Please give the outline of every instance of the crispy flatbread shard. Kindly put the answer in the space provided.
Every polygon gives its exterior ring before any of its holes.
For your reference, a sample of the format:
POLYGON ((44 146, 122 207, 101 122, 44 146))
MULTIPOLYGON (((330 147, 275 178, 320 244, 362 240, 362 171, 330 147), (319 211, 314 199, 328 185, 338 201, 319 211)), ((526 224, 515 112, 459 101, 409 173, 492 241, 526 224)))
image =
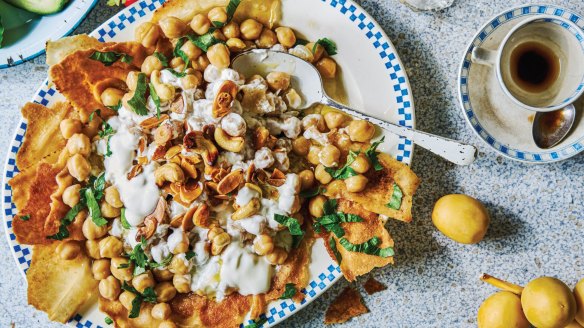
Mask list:
POLYGON ((108 300, 100 296, 99 299, 99 309, 112 319, 115 323, 116 327, 123 328, 141 328, 158 327, 161 321, 156 319, 151 316, 151 311, 153 304, 146 302, 142 302, 139 314, 137 318, 128 318, 129 313, 123 305, 118 301, 114 301, 108 300))
POLYGON ((16 156, 16 164, 21 171, 26 169, 36 164, 46 157, 63 149, 67 142, 60 132, 60 124, 62 120, 69 118, 76 118, 77 114, 70 105, 64 102, 57 103, 51 108, 46 107, 39 104, 28 102, 21 110, 23 116, 27 121, 27 129, 23 143, 16 156))
POLYGON ((49 40, 46 45, 46 61, 47 65, 52 66, 59 63, 61 61, 67 56, 75 51, 89 49, 96 49, 105 45, 110 45, 113 43, 103 43, 96 39, 85 34, 76 35, 67 37, 55 41, 49 40))
MULTIPOLYGON (((202 13, 205 14, 214 7, 221 6, 226 6, 230 0, 171 0, 164 3, 162 7, 156 10, 151 21, 156 22, 166 17, 173 16, 178 18, 185 22, 189 23, 195 15, 202 13)), ((243 0, 240 4, 235 14, 234 20, 240 22, 248 18, 252 18, 271 28, 280 20, 282 15, 281 10, 281 0, 243 0)))
POLYGON ((92 298, 97 291, 98 281, 94 279, 91 270, 91 260, 82 251, 79 256, 72 260, 62 260, 55 252, 59 242, 48 245, 36 245, 33 249, 31 266, 27 272, 28 290, 28 302, 36 308, 47 313, 50 320, 66 323, 86 301, 92 298))
POLYGON ((137 42, 123 42, 97 49, 104 52, 110 51, 127 54, 133 57, 132 63, 124 63, 119 60, 109 66, 89 58, 96 50, 90 49, 77 51, 67 56, 60 62, 50 68, 49 74, 58 91, 65 96, 78 111, 82 122, 88 122, 90 114, 99 108, 104 119, 113 115, 114 111, 104 106, 100 99, 101 92, 109 87, 114 87, 127 90, 125 82, 128 73, 139 68, 146 55, 146 50, 137 42))
POLYGON ((387 286, 386 286, 372 277, 370 277, 363 285, 364 288, 368 295, 372 295, 373 294, 387 289, 387 286))
POLYGON ((342 180, 336 180, 327 185, 325 194, 330 197, 348 199, 360 204, 367 210, 380 214, 386 215, 392 218, 407 222, 412 220, 411 208, 412 206, 412 198, 420 182, 418 178, 409 166, 398 161, 386 154, 378 153, 378 158, 384 169, 379 171, 369 170, 365 175, 369 180, 367 187, 364 191, 357 193, 348 192, 342 180), (393 193, 393 184, 395 183, 399 186, 403 194, 401 206, 400 210, 395 210, 387 206, 393 193))
POLYGON ((352 318, 370 312, 363 303, 362 297, 358 291, 349 286, 345 288, 329 306, 325 314, 324 324, 336 324, 346 322, 352 318))
MULTIPOLYGON (((394 243, 384 225, 377 214, 371 212, 364 209, 364 207, 357 203, 342 199, 338 199, 338 206, 337 210, 340 212, 357 215, 363 218, 363 222, 342 223, 341 225, 345 232, 344 238, 354 244, 360 244, 365 242, 374 237, 378 237, 381 242, 378 247, 382 248, 389 247, 393 247, 394 243)), ((348 281, 354 281, 357 276, 363 275, 378 267, 382 267, 394 263, 393 257, 382 257, 356 252, 346 250, 339 242, 337 238, 333 233, 325 234, 325 245, 331 257, 335 259, 334 252, 330 249, 329 241, 331 237, 335 240, 337 251, 342 255, 342 260, 340 265, 342 273, 348 281)))

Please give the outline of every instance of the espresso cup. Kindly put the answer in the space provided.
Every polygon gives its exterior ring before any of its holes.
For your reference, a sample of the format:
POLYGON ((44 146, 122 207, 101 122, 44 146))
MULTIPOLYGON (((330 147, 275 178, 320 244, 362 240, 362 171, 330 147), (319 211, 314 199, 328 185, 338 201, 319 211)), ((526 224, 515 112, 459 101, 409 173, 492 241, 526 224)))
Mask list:
POLYGON ((504 93, 514 102, 521 107, 538 112, 549 112, 565 107, 579 98, 584 91, 584 34, 580 28, 570 21, 558 16, 538 15, 521 22, 510 30, 496 50, 487 49, 479 47, 472 50, 471 61, 474 63, 493 66, 496 70, 497 79, 504 93))

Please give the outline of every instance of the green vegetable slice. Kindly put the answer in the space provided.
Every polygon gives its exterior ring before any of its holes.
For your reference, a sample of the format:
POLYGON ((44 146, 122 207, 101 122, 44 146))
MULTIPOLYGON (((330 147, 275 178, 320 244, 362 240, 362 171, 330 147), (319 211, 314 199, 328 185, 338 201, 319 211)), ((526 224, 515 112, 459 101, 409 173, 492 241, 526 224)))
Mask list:
POLYGON ((403 193, 400 187, 395 183, 393 185, 393 192, 389 202, 386 206, 395 210, 399 210, 401 207, 403 197, 403 193))
POLYGON ((108 221, 102 217, 100 208, 99 204, 96 199, 92 189, 85 189, 85 197, 89 211, 89 214, 95 224, 100 227, 107 225, 108 221))
POLYGON ((357 252, 366 254, 370 255, 379 256, 384 258, 389 257, 394 255, 394 251, 392 247, 380 248, 376 246, 379 245, 380 241, 378 237, 374 237, 369 240, 361 244, 353 244, 345 238, 339 239, 339 243, 347 250, 353 252, 357 252))
POLYGON ((125 214, 126 209, 124 208, 121 209, 121 214, 120 218, 121 224, 124 229, 131 229, 131 226, 127 220, 125 214))
POLYGON ((134 95, 129 101, 128 99, 128 104, 135 113, 142 116, 147 115, 148 111, 146 99, 146 93, 148 88, 148 84, 146 81, 146 75, 143 73, 139 73, 138 76, 137 84, 134 95))

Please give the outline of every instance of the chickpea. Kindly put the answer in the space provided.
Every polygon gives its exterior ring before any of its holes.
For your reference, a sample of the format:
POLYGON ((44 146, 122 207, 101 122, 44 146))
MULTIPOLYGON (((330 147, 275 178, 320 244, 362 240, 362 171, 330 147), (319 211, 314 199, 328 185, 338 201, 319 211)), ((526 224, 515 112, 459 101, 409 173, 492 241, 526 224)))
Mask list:
POLYGON ((251 19, 247 19, 241 23, 240 27, 240 31, 243 39, 246 40, 253 40, 258 39, 261 33, 263 28, 262 24, 255 20, 250 18, 251 19))
POLYGON ((173 278, 173 285, 176 289, 178 293, 188 293, 191 291, 190 284, 191 282, 189 274, 181 275, 176 274, 173 278))
POLYGON ((153 23, 149 22, 145 22, 138 27, 135 32, 135 39, 143 45, 144 47, 149 48, 155 46, 160 36, 160 27, 153 23))
POLYGON ((120 282, 113 276, 109 275, 106 279, 101 280, 99 283, 99 291, 101 296, 109 300, 115 301, 119 297, 121 290, 120 282))
POLYGON ((271 72, 266 76, 266 80, 268 84, 268 85, 273 91, 284 90, 288 89, 290 85, 290 81, 291 79, 290 75, 284 72, 279 72, 273 71, 275 72, 271 72))
POLYGON ((177 256, 176 256, 172 258, 171 263, 170 263, 168 268, 172 273, 181 275, 186 274, 188 273, 189 269, 187 265, 183 259, 177 256))
POLYGON ((335 111, 330 111, 323 115, 326 124, 329 129, 340 128, 345 121, 347 117, 343 114, 335 111))
POLYGON ((109 219, 113 219, 120 216, 121 214, 121 208, 116 208, 111 205, 106 201, 102 201, 100 205, 100 207, 101 213, 103 217, 109 219))
POLYGON ((314 42, 309 42, 311 43, 306 44, 306 46, 313 54, 313 62, 315 62, 319 61, 322 57, 324 53, 324 48, 322 45, 318 44, 316 44, 316 47, 314 42))
POLYGON ((82 229, 83 235, 89 240, 95 240, 100 238, 106 235, 108 230, 107 225, 100 227, 95 224, 92 219, 88 217, 89 218, 86 218, 83 224, 82 229))
POLYGON ((329 57, 325 57, 317 61, 315 65, 317 69, 324 78, 326 78, 330 79, 335 78, 336 74, 337 65, 335 61, 329 57))
POLYGON ((302 156, 307 156, 311 147, 311 141, 302 136, 299 136, 299 137, 293 140, 292 143, 292 148, 295 154, 302 156))
POLYGON ((172 280, 174 274, 169 270, 167 269, 153 269, 152 272, 157 282, 169 281, 172 280))
POLYGON ((353 176, 346 179, 344 181, 347 191, 356 193, 364 190, 368 182, 368 179, 364 176, 360 174, 359 175, 353 176))
POLYGON ((89 137, 80 133, 78 133, 71 136, 67 142, 66 147, 70 154, 80 154, 84 156, 88 156, 91 151, 91 143, 89 137))
POLYGON ((187 27, 185 23, 177 17, 170 16, 164 18, 159 21, 160 28, 166 37, 170 39, 180 38, 184 33, 187 27))
POLYGON ((105 279, 109 276, 111 275, 110 264, 111 266, 111 261, 108 259, 99 259, 92 262, 92 273, 95 280, 100 280, 105 279))
POLYGON ((124 205, 120 198, 120 196, 119 192, 117 188, 113 186, 109 186, 111 187, 106 188, 104 192, 104 197, 106 202, 110 205, 116 208, 120 208, 124 205))
POLYGON ((170 62, 170 67, 177 71, 183 71, 185 64, 185 63, 182 58, 178 57, 174 57, 170 62))
POLYGON ((253 248, 257 255, 265 255, 271 253, 274 249, 274 243, 272 237, 266 234, 261 234, 256 237, 253 243, 253 248))
POLYGON ((327 167, 333 167, 338 166, 339 159, 341 154, 339 149, 333 145, 332 144, 328 144, 323 147, 321 152, 319 153, 319 157, 320 163, 327 167))
POLYGON ((177 292, 175 287, 169 282, 162 282, 160 283, 154 287, 155 292, 157 296, 157 301, 160 302, 167 302, 171 300, 175 297, 177 292))
POLYGON ((275 32, 270 29, 266 28, 265 28, 260 35, 257 44, 260 48, 270 48, 277 44, 278 40, 275 32))
POLYGON ((121 100, 125 92, 119 89, 115 88, 106 88, 101 94, 100 99, 104 106, 116 106, 121 100))
POLYGON ((315 177, 314 173, 311 170, 307 169, 298 173, 301 183, 301 190, 305 190, 310 188, 314 185, 315 177))
POLYGON ((151 311, 151 315, 154 319, 161 320, 165 320, 169 318, 171 314, 171 308, 169 304, 165 303, 158 303, 152 307, 151 311))
POLYGON ((237 38, 231 38, 227 40, 226 44, 230 51, 231 52, 240 52, 246 49, 246 45, 245 44, 241 39, 237 38))
POLYGON ((288 256, 288 254, 285 249, 284 249, 280 247, 275 247, 272 252, 267 255, 266 258, 271 264, 278 265, 284 264, 288 256))
POLYGON ((349 123, 348 128, 348 133, 351 140, 357 142, 369 142, 373 136, 375 132, 375 127, 370 122, 363 120, 354 120, 349 123))
POLYGON ((307 156, 307 159, 311 164, 316 165, 320 164, 320 160, 319 155, 322 150, 322 148, 317 146, 310 146, 310 149, 307 156))
POLYGON ((67 164, 68 170, 71 175, 79 181, 84 181, 90 176, 91 168, 89 162, 80 154, 76 154, 68 159, 67 164))
POLYGON ((314 197, 309 201, 309 212, 313 217, 318 218, 323 216, 324 212, 323 208, 324 204, 327 200, 328 199, 324 196, 322 195, 318 195, 314 197))
POLYGON ((208 60, 209 58, 210 63, 219 68, 227 68, 230 63, 230 54, 229 50, 226 45, 221 43, 217 43, 209 48, 207 52, 208 60))
POLYGON ((171 252, 172 253, 176 255, 177 254, 186 253, 188 250, 189 242, 186 233, 182 232, 182 238, 181 242, 177 243, 177 244, 174 248, 170 250, 171 252))
POLYGON ((169 84, 155 84, 154 87, 161 101, 162 102, 166 102, 174 99, 176 94, 176 90, 175 90, 174 86, 173 86, 169 84))
POLYGON ((101 256, 99 250, 99 245, 98 241, 94 240, 87 240, 85 243, 85 248, 88 255, 92 258, 98 260, 96 259, 101 259, 101 256))
POLYGON ((138 78, 138 76, 140 73, 136 71, 130 71, 126 77, 126 84, 130 90, 134 91, 136 89, 138 78))
POLYGON ((122 305, 129 311, 131 310, 132 306, 132 301, 135 299, 136 295, 135 295, 131 292, 127 291, 123 291, 119 296, 119 300, 122 305))
POLYGON ((70 207, 73 207, 79 202, 80 198, 79 192, 80 192, 81 187, 79 184, 75 184, 66 188, 63 192, 62 199, 65 204, 70 207))
POLYGON ((200 85, 201 85, 202 81, 203 80, 202 75, 199 71, 195 71, 194 74, 188 74, 180 79, 181 84, 184 90, 194 89, 200 85))
MULTIPOLYGON (((190 60, 194 60, 198 58, 202 53, 201 49, 191 42, 185 42, 181 48, 181 49, 186 55, 190 60)), ((181 57, 177 57, 175 58, 179 58, 181 57)))
POLYGON ((210 62, 206 54, 204 54, 198 57, 197 60, 191 62, 191 66, 196 70, 199 71, 204 71, 210 64, 210 62))
POLYGON ((201 14, 196 14, 191 21, 190 25, 192 30, 196 33, 200 35, 206 34, 209 30, 211 26, 211 21, 205 15, 201 14))
POLYGON ((149 271, 134 277, 132 280, 132 285, 138 292, 142 293, 149 287, 154 287, 156 283, 151 272, 149 272, 149 271))
POLYGON ((227 20, 227 14, 225 8, 221 7, 215 7, 210 10, 207 15, 208 19, 215 25, 217 23, 224 24, 227 20))
POLYGON ((62 260, 71 260, 76 258, 81 252, 81 248, 78 242, 74 241, 64 241, 59 243, 56 249, 56 252, 62 260))
POLYGON ((113 236, 109 236, 99 241, 100 255, 105 258, 113 258, 119 256, 123 251, 123 244, 121 240, 113 236))
POLYGON ((327 171, 326 173, 325 166, 322 164, 318 164, 315 169, 315 171, 314 175, 317 181, 318 181, 322 184, 327 184, 331 182, 332 181, 332 177, 327 171))
POLYGON ((230 39, 233 38, 239 38, 240 34, 240 30, 238 24, 232 21, 231 21, 222 28, 222 32, 226 38, 230 39))
POLYGON ((81 121, 80 121, 76 119, 64 119, 60 124, 60 129, 62 136, 66 139, 68 139, 73 135, 81 132, 82 130, 83 125, 82 125, 81 121))
POLYGON ((151 56, 147 56, 142 64, 141 68, 142 69, 140 70, 148 76, 150 76, 154 70, 158 71, 163 69, 164 68, 161 62, 156 56, 150 55, 151 56))
POLYGON ((172 321, 166 320, 168 321, 164 321, 159 324, 158 328, 177 328, 176 324, 172 321))
POLYGON ((121 281, 128 281, 132 280, 133 276, 134 265, 127 258, 123 257, 112 257, 111 260, 110 270, 112 274, 116 278, 121 281))
POLYGON ((293 47, 296 42, 296 37, 292 29, 288 27, 277 27, 275 31, 277 36, 278 42, 284 46, 288 48, 293 47))
POLYGON ((367 172, 371 166, 369 160, 364 154, 361 153, 355 158, 354 162, 350 164, 350 167, 358 173, 362 174, 367 172))

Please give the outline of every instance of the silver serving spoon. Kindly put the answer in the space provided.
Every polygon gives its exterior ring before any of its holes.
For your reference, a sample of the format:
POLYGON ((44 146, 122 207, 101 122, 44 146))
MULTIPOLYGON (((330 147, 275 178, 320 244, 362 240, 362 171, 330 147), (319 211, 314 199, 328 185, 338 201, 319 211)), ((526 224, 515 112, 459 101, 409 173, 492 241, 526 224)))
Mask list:
POLYGON ((366 120, 394 134, 407 138, 422 147, 458 165, 468 165, 474 162, 476 155, 476 148, 470 145, 463 144, 453 140, 419 131, 384 121, 355 110, 337 102, 330 98, 324 90, 321 76, 316 68, 310 63, 302 59, 287 53, 261 49, 256 49, 239 54, 233 59, 232 67, 246 76, 251 76, 255 74, 265 75, 272 71, 282 71, 292 75, 292 85, 303 96, 303 102, 300 109, 304 109, 318 103, 330 106, 357 118, 366 120))
POLYGON ((575 121, 576 115, 576 111, 574 106, 570 104, 570 105, 558 110, 550 112, 537 112, 533 122, 532 133, 534 141, 539 148, 546 149, 554 147, 562 141, 569 133, 575 121))

